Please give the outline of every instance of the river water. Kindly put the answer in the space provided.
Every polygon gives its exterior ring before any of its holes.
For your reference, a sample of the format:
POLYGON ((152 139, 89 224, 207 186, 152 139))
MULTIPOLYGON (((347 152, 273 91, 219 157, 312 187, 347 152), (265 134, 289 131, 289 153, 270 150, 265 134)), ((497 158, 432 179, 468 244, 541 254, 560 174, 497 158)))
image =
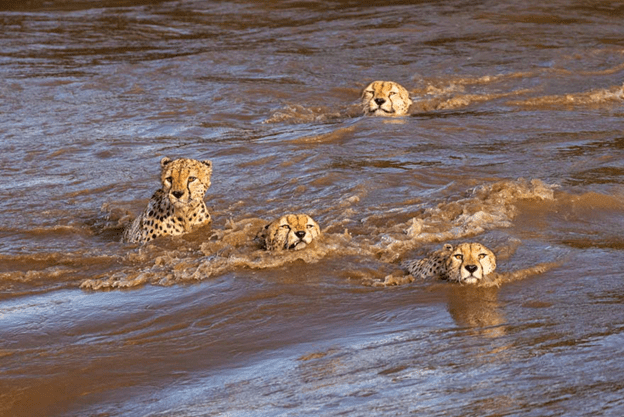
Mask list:
POLYGON ((374 5, 355 1, 215 1, 36 0, 0 4, 0 158, 5 182, 0 205, 0 416, 210 416, 395 415, 494 416, 622 415, 624 411, 624 83, 624 5, 618 1, 385 1, 374 5), (212 227, 177 238, 162 238, 144 246, 119 243, 124 226, 140 213, 159 184, 159 161, 163 156, 213 160, 213 179, 205 199, 214 219, 212 227), (399 271, 400 262, 420 257, 446 242, 480 241, 497 251, 499 270, 511 272, 546 264, 545 272, 490 288, 423 282, 387 287, 369 285, 399 271), (262 225, 285 212, 307 212, 320 223, 324 238, 302 251, 280 254, 263 252, 252 239, 262 225), (358 98, 362 87, 375 79, 398 81, 410 91, 414 103, 411 116, 390 119, 361 116, 358 98))

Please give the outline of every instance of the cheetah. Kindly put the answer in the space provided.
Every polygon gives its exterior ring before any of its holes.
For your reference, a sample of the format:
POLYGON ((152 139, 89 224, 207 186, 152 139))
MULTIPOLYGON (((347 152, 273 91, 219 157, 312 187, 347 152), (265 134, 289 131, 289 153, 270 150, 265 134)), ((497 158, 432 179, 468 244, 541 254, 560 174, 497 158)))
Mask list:
POLYGON ((264 226, 258 233, 256 238, 264 249, 272 251, 279 250, 299 250, 303 249, 315 239, 319 237, 321 233, 318 223, 309 216, 305 214, 286 214, 264 226))
POLYGON ((363 90, 361 96, 364 114, 374 116, 403 116, 408 114, 409 108, 413 103, 409 96, 409 92, 404 87, 397 83, 390 81, 374 81, 363 90))
POLYGON ((439 278, 453 282, 469 284, 475 284, 480 282, 495 271, 496 267, 496 256, 490 249, 479 243, 462 243, 454 247, 449 244, 445 244, 441 249, 432 253, 426 258, 409 262, 406 264, 406 268, 410 274, 416 278, 439 278))
POLYGON ((212 162, 208 160, 201 161, 183 158, 172 160, 165 156, 160 162, 162 188, 156 191, 150 200, 147 207, 124 232, 122 241, 133 243, 146 243, 160 236, 167 235, 175 236, 187 233, 196 227, 210 224, 211 218, 203 199, 204 195, 211 184, 212 162))

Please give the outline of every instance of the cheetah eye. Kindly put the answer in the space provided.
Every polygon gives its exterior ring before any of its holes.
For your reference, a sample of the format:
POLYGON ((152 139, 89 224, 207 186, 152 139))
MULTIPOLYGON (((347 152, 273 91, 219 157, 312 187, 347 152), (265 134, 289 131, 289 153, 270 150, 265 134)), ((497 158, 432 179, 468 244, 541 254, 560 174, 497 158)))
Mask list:
POLYGON ((309 228, 314 228, 314 225, 312 224, 307 224, 306 227, 309 228))
POLYGON ((478 258, 481 259, 485 258, 487 255, 488 254, 482 253, 478 255, 478 258))
POLYGON ((463 260, 463 255, 461 254, 455 254, 454 257, 459 260, 463 260))
POLYGON ((192 182, 196 180, 197 178, 192 176, 188 178, 188 182, 192 182))
POLYGON ((286 229, 290 230, 291 229, 289 225, 287 224, 282 224, 284 225, 280 225, 280 228, 286 229))
POLYGON ((164 179, 168 182, 171 183, 173 182, 173 178, 170 176, 164 179))
POLYGON ((389 93, 388 96, 392 96, 398 93, 395 92, 393 91, 389 93))
POLYGON ((366 91, 365 94, 367 94, 374 95, 374 91, 366 91))

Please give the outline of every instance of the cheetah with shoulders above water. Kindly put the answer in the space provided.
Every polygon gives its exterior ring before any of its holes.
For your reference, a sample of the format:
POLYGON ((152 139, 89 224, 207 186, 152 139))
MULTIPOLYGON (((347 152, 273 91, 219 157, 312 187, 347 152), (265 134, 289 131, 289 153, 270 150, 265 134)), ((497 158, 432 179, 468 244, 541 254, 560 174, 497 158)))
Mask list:
POLYGON ((161 161, 161 178, 162 188, 155 192, 144 212, 136 218, 130 226, 124 231, 123 238, 124 242, 145 243, 164 235, 180 235, 190 232, 193 228, 209 224, 212 220, 204 201, 204 195, 211 184, 212 164, 209 160, 199 161, 192 159, 181 158, 175 160, 165 157, 161 161))
POLYGON ((434 252, 426 258, 409 262, 406 264, 406 268, 413 277, 422 279, 433 278, 438 278, 458 283, 475 284, 481 282, 496 270, 496 256, 490 249, 479 243, 462 243, 454 247, 448 244, 443 245, 442 249, 434 252))
POLYGON ((282 216, 263 227, 257 235, 256 238, 265 249, 270 250, 300 250, 304 248, 321 235, 320 227, 316 221, 306 214, 288 214, 282 216))
POLYGON ((413 103, 409 96, 409 92, 404 87, 397 83, 390 81, 374 81, 365 88, 362 92, 361 97, 364 113, 365 115, 378 116, 403 116, 408 114, 409 108, 413 103))

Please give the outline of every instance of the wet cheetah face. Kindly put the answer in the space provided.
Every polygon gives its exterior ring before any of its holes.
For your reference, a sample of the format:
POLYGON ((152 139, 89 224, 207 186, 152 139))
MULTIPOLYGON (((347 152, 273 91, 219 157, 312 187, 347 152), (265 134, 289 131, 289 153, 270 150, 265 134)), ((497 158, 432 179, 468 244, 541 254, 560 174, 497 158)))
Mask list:
POLYGON ((321 234, 319 226, 311 217, 305 214, 287 214, 268 224, 259 232, 258 237, 267 250, 299 250, 304 248, 321 234))
POLYGON ((161 165, 162 169, 161 174, 162 190, 174 207, 179 208, 194 206, 203 201, 204 195, 211 184, 212 164, 210 160, 199 161, 191 159, 182 158, 174 160, 166 157, 161 160, 161 165))
POLYGON ((402 116, 407 114, 412 101, 409 97, 408 91, 403 87, 397 83, 390 81, 374 81, 363 90, 361 97, 365 115, 378 116, 402 116))
POLYGON ((491 250, 479 243, 462 243, 455 247, 451 253, 447 261, 447 280, 463 283, 472 284, 477 283, 496 269, 496 258, 494 254, 491 250))

